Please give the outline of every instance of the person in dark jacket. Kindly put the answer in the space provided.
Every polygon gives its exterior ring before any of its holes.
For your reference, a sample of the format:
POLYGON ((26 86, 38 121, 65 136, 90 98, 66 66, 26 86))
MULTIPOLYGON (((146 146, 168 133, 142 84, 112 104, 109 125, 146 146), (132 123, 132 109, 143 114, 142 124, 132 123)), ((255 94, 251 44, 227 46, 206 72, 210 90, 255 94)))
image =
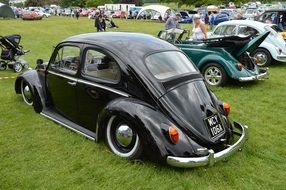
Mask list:
POLYGON ((96 12, 95 19, 95 27, 97 28, 97 32, 99 32, 103 31, 103 30, 100 20, 100 13, 98 12, 96 12))

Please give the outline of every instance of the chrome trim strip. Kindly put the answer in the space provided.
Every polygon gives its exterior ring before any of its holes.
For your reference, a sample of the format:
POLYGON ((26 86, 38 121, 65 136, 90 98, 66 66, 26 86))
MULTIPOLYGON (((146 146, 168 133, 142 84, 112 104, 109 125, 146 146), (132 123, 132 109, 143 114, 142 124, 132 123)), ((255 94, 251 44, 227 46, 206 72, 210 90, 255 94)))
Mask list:
POLYGON ((65 78, 69 80, 77 82, 78 80, 76 78, 68 76, 58 73, 57 73, 53 71, 48 70, 48 73, 64 78, 65 78))
POLYGON ((286 58, 286 55, 277 55, 277 59, 283 59, 285 62, 286 58))
POLYGON ((248 128, 247 126, 243 126, 237 123, 237 124, 233 126, 241 130, 241 135, 239 139, 232 145, 231 145, 227 148, 221 151, 216 153, 211 149, 208 150, 209 154, 207 156, 197 157, 186 157, 188 158, 182 157, 178 157, 168 156, 166 161, 169 165, 177 167, 187 168, 210 165, 211 166, 215 163, 221 160, 225 159, 230 156, 234 153, 241 149, 243 145, 247 139, 248 135, 248 128))
POLYGON ((53 120, 55 122, 60 123, 58 124, 62 125, 67 128, 84 136, 91 140, 95 140, 96 139, 78 130, 71 127, 60 121, 56 119, 51 117, 51 116, 46 115, 45 113, 41 112, 40 114, 44 116, 49 119, 53 120))
POLYGON ((110 91, 125 97, 130 97, 130 95, 124 92, 108 87, 98 84, 87 81, 80 79, 79 78, 78 82, 81 83, 89 85, 95 87, 110 91))

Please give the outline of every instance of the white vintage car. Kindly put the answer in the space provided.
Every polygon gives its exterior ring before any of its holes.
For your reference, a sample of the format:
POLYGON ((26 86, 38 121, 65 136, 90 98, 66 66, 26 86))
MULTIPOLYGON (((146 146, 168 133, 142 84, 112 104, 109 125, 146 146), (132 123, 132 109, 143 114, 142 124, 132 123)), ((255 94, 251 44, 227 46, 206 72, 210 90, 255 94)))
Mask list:
POLYGON ((251 56, 255 57, 259 59, 258 66, 267 66, 271 65, 274 61, 282 62, 286 62, 286 43, 283 39, 282 36, 273 29, 273 25, 263 23, 255 21, 247 20, 231 20, 233 21, 228 21, 221 23, 215 27, 213 31, 209 35, 210 38, 222 37, 222 36, 245 35, 256 35, 261 34, 266 31, 270 31, 270 35, 265 39, 257 49, 252 52, 251 56))

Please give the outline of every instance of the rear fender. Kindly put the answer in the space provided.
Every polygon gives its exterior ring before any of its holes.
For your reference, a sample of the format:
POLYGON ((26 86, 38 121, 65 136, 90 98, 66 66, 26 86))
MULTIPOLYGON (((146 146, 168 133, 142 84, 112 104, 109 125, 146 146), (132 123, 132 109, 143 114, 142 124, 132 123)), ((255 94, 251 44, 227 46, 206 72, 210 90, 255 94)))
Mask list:
MULTIPOLYGON (((211 54, 202 58, 198 64, 198 68, 199 68, 201 72, 202 70, 207 64, 212 63, 216 63, 222 66, 226 72, 229 77, 233 79, 238 79, 239 77, 237 73, 238 71, 234 63, 235 60, 238 63, 231 55, 229 56, 230 58, 226 60, 227 59, 221 58, 223 57, 220 55, 211 54)), ((226 52, 224 53, 228 54, 230 53, 226 52)), ((228 55, 224 55, 222 56, 227 56, 228 55)))
POLYGON ((135 128, 143 145, 145 155, 154 160, 158 161, 165 162, 165 157, 169 155, 192 156, 194 155, 194 150, 198 145, 187 137, 164 115, 158 110, 142 101, 130 98, 123 98, 121 99, 117 99, 109 103, 104 110, 100 113, 97 124, 97 140, 104 138, 105 130, 109 119, 112 115, 116 115, 122 117, 130 122, 135 128), (179 137, 180 139, 177 145, 174 145, 169 138, 168 130, 170 126, 177 128, 179 132, 179 137))

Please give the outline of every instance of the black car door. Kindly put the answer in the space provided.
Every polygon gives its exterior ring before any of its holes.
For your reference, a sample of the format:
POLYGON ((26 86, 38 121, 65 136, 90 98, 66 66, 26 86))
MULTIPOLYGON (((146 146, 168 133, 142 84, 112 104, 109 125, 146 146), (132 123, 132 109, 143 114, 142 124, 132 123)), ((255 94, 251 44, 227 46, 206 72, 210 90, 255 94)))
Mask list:
POLYGON ((110 54, 98 48, 90 47, 86 47, 83 53, 83 61, 80 74, 81 75, 77 85, 79 120, 80 125, 96 133, 96 123, 98 115, 105 106, 112 100, 119 97, 126 97, 129 95, 119 89, 122 89, 120 84, 121 74, 120 68, 115 58, 110 54))
POLYGON ((61 114, 65 117, 72 121, 77 122, 77 97, 76 93, 77 77, 77 73, 80 62, 81 48, 80 46, 71 44, 65 44, 55 49, 53 56, 50 61, 46 81, 47 88, 52 100, 53 107, 61 114))

